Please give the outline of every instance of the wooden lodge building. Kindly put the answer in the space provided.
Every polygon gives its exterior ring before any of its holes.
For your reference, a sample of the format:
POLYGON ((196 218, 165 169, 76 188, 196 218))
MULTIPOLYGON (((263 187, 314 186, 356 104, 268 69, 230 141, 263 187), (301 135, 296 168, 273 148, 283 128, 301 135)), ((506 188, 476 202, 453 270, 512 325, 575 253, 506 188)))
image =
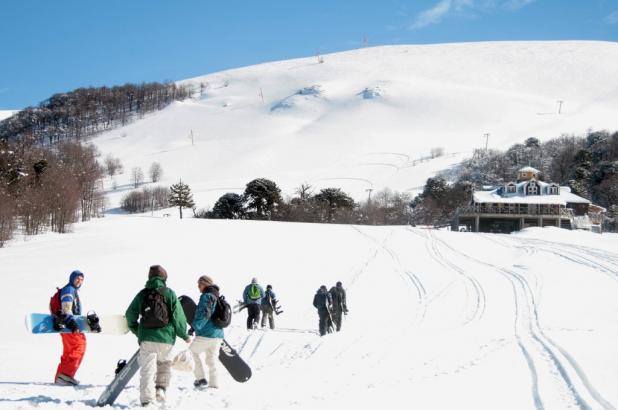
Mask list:
POLYGON ((586 229, 601 233, 602 215, 605 209, 593 204, 588 200, 572 193, 569 188, 553 183, 542 182, 537 178, 541 172, 531 167, 519 169, 516 182, 509 182, 503 185, 473 192, 473 198, 467 207, 459 208, 453 222, 453 228, 457 230, 465 230, 475 232, 485 232, 508 233, 528 227, 539 227, 552 226, 570 229, 586 229))

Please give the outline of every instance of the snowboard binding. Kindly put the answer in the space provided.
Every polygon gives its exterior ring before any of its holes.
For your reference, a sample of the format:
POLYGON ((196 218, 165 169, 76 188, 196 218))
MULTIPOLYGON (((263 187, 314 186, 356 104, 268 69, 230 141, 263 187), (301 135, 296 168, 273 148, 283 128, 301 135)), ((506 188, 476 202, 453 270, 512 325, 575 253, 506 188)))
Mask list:
POLYGON ((99 318, 97 314, 93 311, 89 311, 87 315, 87 322, 92 332, 96 333, 100 333, 102 329, 99 323, 99 318))
POLYGON ((126 360, 119 360, 117 363, 117 368, 116 366, 115 373, 116 375, 125 367, 127 363, 126 360))

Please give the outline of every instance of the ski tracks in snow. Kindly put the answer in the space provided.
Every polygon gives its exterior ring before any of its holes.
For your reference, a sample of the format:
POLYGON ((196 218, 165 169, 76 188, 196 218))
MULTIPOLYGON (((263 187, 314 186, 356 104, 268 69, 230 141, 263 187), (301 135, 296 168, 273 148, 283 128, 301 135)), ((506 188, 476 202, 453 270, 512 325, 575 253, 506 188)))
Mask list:
MULTIPOLYGON (((532 396, 536 409, 541 410, 550 405, 546 403, 563 403, 565 407, 574 407, 584 410, 595 408, 601 408, 605 410, 617 409, 603 397, 589 381, 585 373, 573 357, 557 343, 545 334, 539 320, 537 301, 533 291, 526 277, 518 272, 483 261, 457 250, 442 240, 435 238, 439 243, 450 250, 452 254, 483 266, 492 270, 509 281, 512 288, 515 306, 514 329, 516 339, 530 371, 532 396)), ((586 264, 590 262, 586 259, 581 262, 586 264)))

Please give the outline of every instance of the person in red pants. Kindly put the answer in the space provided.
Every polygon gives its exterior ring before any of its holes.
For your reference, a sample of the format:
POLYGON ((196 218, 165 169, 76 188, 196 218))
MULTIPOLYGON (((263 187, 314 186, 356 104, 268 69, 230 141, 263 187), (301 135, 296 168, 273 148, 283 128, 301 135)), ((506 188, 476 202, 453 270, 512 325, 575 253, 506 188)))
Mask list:
POLYGON ((61 333, 63 348, 63 353, 55 377, 55 383, 62 385, 77 385, 80 383, 74 377, 82 361, 86 348, 86 338, 84 334, 79 331, 79 328, 75 320, 74 315, 81 315, 81 305, 78 292, 84 281, 84 274, 76 269, 70 274, 69 283, 60 290, 59 293, 62 318, 66 327, 72 331, 71 333, 61 333))

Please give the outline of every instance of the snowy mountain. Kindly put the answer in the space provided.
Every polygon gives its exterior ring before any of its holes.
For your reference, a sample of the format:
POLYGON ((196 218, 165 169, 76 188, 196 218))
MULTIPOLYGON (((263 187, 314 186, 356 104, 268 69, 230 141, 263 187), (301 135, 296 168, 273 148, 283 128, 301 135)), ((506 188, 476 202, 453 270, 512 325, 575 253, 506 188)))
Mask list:
MULTIPOLYGON (((168 394, 167 409, 360 409, 615 409, 618 405, 618 298, 618 235, 535 227, 513 235, 436 231, 416 228, 189 219, 163 217, 162 213, 131 215, 109 212, 102 218, 74 225, 72 234, 49 233, 15 240, 0 250, 5 312, 0 318, 0 409, 90 409, 112 378, 118 359, 128 359, 138 347, 134 336, 87 335, 88 347, 77 377, 83 383, 76 389, 51 384, 61 352, 60 336, 27 334, 23 321, 26 312, 45 312, 56 286, 63 286, 74 268, 86 273, 81 296, 84 311, 95 309, 100 315, 122 313, 146 281, 149 265, 162 264, 169 273, 168 287, 197 299, 196 279, 204 273, 212 276, 230 302, 240 298, 245 285, 255 276, 263 285, 272 284, 285 312, 276 317, 277 330, 245 330, 245 312, 235 315, 225 337, 254 369, 251 380, 239 385, 220 368, 219 389, 193 390, 193 374, 175 372, 168 394), (340 333, 320 337, 316 334, 318 318, 311 299, 320 285, 331 286, 340 279, 347 290, 349 311, 340 333)), ((163 165, 165 185, 181 179, 190 184, 199 207, 209 205, 226 191, 240 191, 255 177, 273 178, 288 194, 305 181, 319 188, 335 185, 364 200, 367 188, 415 191, 435 172, 455 164, 488 139, 490 147, 505 148, 530 136, 545 138, 599 128, 617 129, 615 75, 618 70, 618 46, 610 42, 509 42, 370 48, 323 56, 323 64, 312 58, 264 64, 185 80, 204 87, 203 94, 93 139, 103 154, 121 158, 126 173, 105 181, 111 208, 131 189, 130 169, 140 166, 145 172, 154 160, 163 165), (421 161, 435 147, 444 147, 445 156, 421 161)), ((138 376, 132 379, 113 408, 139 408, 138 376)), ((187 347, 178 339, 175 352, 187 347)))
MULTIPOLYGON (((276 318, 277 331, 245 330, 246 312, 235 315, 225 335, 253 368, 253 378, 243 385, 235 382, 220 367, 219 390, 193 391, 193 374, 175 372, 168 394, 168 408, 190 410, 207 404, 211 409, 339 409, 343 408, 440 409, 614 409, 618 404, 618 358, 615 341, 618 337, 618 235, 536 228, 514 235, 444 232, 405 227, 378 227, 184 219, 110 215, 105 218, 77 225, 71 235, 44 234, 0 250, 0 265, 4 274, 4 305, 9 309, 0 321, 4 333, 0 341, 0 408, 79 409, 91 407, 112 377, 117 360, 130 357, 137 348, 135 336, 88 335, 88 349, 77 378, 83 382, 81 388, 58 387, 51 384, 62 346, 58 335, 28 335, 22 322, 25 312, 44 311, 55 288, 64 284, 73 268, 86 272, 81 297, 84 309, 96 309, 100 314, 122 313, 147 279, 148 266, 159 262, 169 271, 168 287, 197 299, 196 278, 205 273, 212 276, 230 301, 240 298, 245 285, 256 275, 262 285, 272 284, 285 311, 276 318), (347 290, 349 311, 340 333, 319 337, 312 298, 319 285, 332 286, 339 279, 347 290)), ((117 408, 139 408, 138 376, 116 401, 117 408)), ((187 346, 178 339, 176 352, 187 346)))
MULTIPOLYGON (((322 56, 322 64, 315 57, 262 64, 189 79, 181 82, 194 84, 197 91, 194 99, 176 103, 126 127, 103 134, 93 141, 106 156, 109 152, 123 161, 126 170, 141 166, 145 173, 153 161, 161 163, 165 173, 162 183, 169 185, 182 179, 193 188, 199 208, 211 205, 225 192, 241 192, 250 180, 261 176, 272 179, 290 196, 301 183, 308 183, 317 188, 340 187, 357 199, 365 199, 369 188, 417 192, 429 176, 458 162, 475 148, 485 147, 487 133, 490 148, 504 149, 531 136, 546 139, 574 133, 584 134, 587 129, 618 129, 616 77, 618 70, 618 43, 570 41, 566 42, 499 42, 375 47, 322 56), (432 148, 443 148, 447 155, 425 162, 432 148)), ((116 182, 122 187, 130 182, 128 172, 116 182)), ((112 195, 112 208, 118 203, 118 195, 112 195)))

